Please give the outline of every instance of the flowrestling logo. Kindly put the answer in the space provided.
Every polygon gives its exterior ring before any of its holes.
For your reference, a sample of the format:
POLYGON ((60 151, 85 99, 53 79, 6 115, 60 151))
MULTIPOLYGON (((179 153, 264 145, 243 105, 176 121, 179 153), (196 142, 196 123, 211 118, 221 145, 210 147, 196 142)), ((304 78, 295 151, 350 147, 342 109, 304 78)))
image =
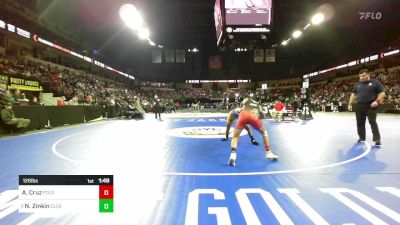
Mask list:
POLYGON ((360 18, 360 20, 380 20, 382 17, 382 13, 380 12, 359 12, 360 18))
MULTIPOLYGON (((168 134, 171 136, 177 137, 192 138, 221 138, 225 137, 226 127, 216 126, 201 126, 199 127, 187 127, 177 128, 169 130, 168 134)), ((246 135, 248 131, 244 130, 243 130, 241 134, 241 136, 246 135)), ((229 136, 231 137, 234 129, 232 126, 229 136)))

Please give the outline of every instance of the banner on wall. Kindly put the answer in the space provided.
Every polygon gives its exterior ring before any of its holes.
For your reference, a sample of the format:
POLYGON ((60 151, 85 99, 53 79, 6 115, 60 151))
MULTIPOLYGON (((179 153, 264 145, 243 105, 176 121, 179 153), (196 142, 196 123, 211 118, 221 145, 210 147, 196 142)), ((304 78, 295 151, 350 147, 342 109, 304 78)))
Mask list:
POLYGON ((25 79, 23 78, 18 78, 6 76, 4 75, 0 75, 0 85, 5 86, 5 84, 8 88, 9 89, 17 89, 29 91, 41 91, 43 90, 42 87, 38 81, 25 79))
POLYGON ((254 62, 260 63, 258 62, 264 62, 264 50, 262 49, 255 49, 254 52, 254 62))
POLYGON ((275 49, 266 49, 266 62, 275 62, 275 49))
POLYGON ((174 63, 175 61, 175 51, 173 50, 165 50, 166 63, 174 63))
POLYGON ((155 63, 162 63, 162 57, 161 50, 153 50, 152 53, 152 62, 155 63))
POLYGON ((185 63, 185 50, 181 49, 177 49, 176 52, 176 62, 179 63, 185 63))

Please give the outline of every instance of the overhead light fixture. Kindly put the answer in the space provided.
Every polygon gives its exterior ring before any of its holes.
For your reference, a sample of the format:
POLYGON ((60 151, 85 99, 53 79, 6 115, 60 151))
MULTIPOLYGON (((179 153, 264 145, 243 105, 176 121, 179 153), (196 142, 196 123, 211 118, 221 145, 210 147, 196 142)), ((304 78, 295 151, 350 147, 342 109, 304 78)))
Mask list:
POLYGON ((126 4, 122 6, 121 5, 119 12, 120 17, 128 27, 134 30, 138 30, 142 25, 143 23, 143 19, 134 5, 130 4, 126 4))
POLYGON ((313 25, 317 25, 321 23, 325 20, 325 17, 323 13, 317 13, 312 17, 311 21, 313 25))
POLYGON ((138 32, 138 34, 139 38, 144 39, 148 39, 150 35, 149 29, 144 27, 141 27, 138 32))
POLYGON ((299 30, 297 30, 293 32, 292 35, 293 38, 297 38, 301 36, 302 32, 299 30))
POLYGON ((232 27, 227 27, 226 30, 229 34, 230 33, 233 31, 232 27))
POLYGON ((289 42, 285 40, 284 42, 283 40, 281 44, 284 46, 286 46, 288 43, 289 42))
POLYGON ((311 25, 309 22, 303 29, 304 30, 308 29, 311 25))
POLYGON ((153 46, 155 46, 155 43, 153 41, 149 40, 149 44, 153 46))

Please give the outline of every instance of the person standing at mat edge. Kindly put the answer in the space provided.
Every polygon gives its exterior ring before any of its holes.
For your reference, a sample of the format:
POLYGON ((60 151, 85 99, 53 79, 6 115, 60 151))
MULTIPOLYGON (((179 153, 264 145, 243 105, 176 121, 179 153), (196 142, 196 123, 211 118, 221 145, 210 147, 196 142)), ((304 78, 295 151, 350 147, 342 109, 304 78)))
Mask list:
POLYGON ((255 129, 263 136, 263 140, 265 148, 265 158, 270 159, 277 159, 279 156, 273 154, 271 148, 269 139, 267 131, 262 122, 260 118, 263 116, 263 112, 262 108, 258 102, 252 99, 252 94, 250 94, 250 97, 243 100, 242 105, 242 110, 240 113, 238 121, 233 132, 233 137, 231 143, 231 152, 230 157, 228 163, 231 166, 235 166, 237 157, 236 152, 238 141, 240 134, 247 124, 249 124, 255 129))
POLYGON ((155 119, 157 119, 157 115, 158 115, 158 119, 161 121, 162 120, 161 117, 161 109, 162 111, 160 100, 156 94, 154 97, 155 115, 155 119))
POLYGON ((381 146, 381 139, 378 126, 376 121, 377 113, 377 108, 382 101, 385 95, 384 86, 378 80, 370 78, 370 72, 366 69, 362 69, 359 74, 360 81, 355 84, 351 95, 349 101, 348 110, 352 112, 352 106, 355 100, 355 110, 357 125, 357 130, 359 137, 358 142, 365 141, 366 137, 365 123, 367 117, 370 124, 372 130, 373 136, 373 140, 376 146, 381 146))

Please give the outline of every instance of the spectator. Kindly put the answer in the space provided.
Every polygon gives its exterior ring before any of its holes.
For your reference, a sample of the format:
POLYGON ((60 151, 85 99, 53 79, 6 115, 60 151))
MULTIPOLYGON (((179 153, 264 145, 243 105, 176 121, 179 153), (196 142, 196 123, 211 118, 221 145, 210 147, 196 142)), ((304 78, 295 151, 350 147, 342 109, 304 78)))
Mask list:
POLYGON ((61 98, 57 100, 57 106, 63 106, 67 105, 67 102, 64 100, 66 100, 64 96, 61 97, 61 98))
POLYGON ((8 90, 6 90, 4 94, 1 97, 1 101, 5 103, 11 103, 12 105, 16 105, 17 103, 17 102, 12 96, 11 92, 8 90))
POLYGON ((30 121, 29 119, 20 118, 16 118, 13 110, 12 109, 12 104, 8 102, 7 104, 6 102, 5 108, 1 110, 1 118, 4 123, 8 125, 14 126, 17 128, 25 128, 29 125, 30 121))
POLYGON ((274 107, 276 114, 276 119, 278 120, 282 120, 284 109, 285 111, 285 104, 278 100, 275 104, 274 107))

